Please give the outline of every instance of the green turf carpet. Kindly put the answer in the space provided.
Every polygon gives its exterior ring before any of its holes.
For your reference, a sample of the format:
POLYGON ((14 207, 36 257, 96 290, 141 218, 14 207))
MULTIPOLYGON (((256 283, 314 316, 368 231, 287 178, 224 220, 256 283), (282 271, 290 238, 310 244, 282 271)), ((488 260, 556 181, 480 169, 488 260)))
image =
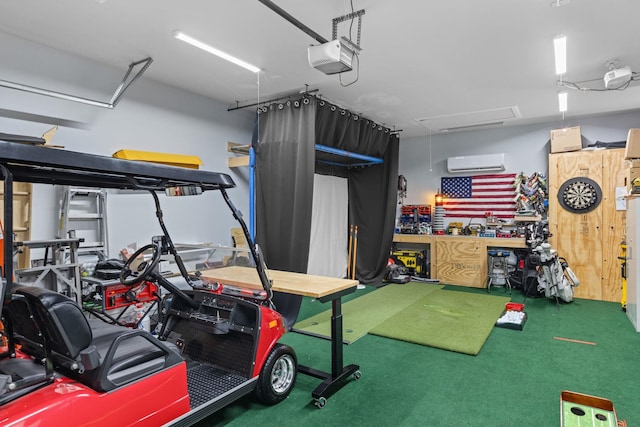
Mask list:
POLYGON ((368 332, 371 334, 477 356, 510 298, 445 290, 440 289, 424 296, 413 304, 377 325, 368 332))
MULTIPOLYGON (((348 343, 352 343, 367 334, 370 329, 409 306, 419 299, 442 288, 442 285, 413 282, 405 284, 390 284, 352 300, 342 305, 343 323, 343 338, 348 343)), ((297 330, 326 337, 330 336, 330 324, 331 310, 327 310, 309 318, 298 322, 294 326, 294 330, 297 330)))

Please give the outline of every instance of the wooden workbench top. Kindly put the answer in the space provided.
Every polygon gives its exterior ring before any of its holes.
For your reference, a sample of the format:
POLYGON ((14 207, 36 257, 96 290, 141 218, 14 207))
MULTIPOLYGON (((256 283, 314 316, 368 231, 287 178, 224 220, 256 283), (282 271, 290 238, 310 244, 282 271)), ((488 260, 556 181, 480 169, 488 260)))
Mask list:
POLYGON ((430 235, 408 234, 394 234, 393 241, 395 242, 412 243, 434 243, 438 241, 469 241, 473 240, 487 247, 528 248, 524 238, 504 238, 471 236, 455 235, 430 235))
MULTIPOLYGON (((300 295, 316 298, 321 298, 357 286, 359 282, 355 280, 319 276, 275 270, 267 270, 267 277, 272 280, 272 290, 275 291, 300 295)), ((256 270, 252 267, 230 266, 202 271, 201 278, 206 281, 214 282, 256 289, 262 289, 260 281, 256 270)))

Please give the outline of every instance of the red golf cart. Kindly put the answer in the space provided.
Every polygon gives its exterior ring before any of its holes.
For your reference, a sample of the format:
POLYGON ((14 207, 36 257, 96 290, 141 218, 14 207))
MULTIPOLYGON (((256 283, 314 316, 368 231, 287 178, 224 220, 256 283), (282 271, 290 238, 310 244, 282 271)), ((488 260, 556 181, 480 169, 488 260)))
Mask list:
POLYGON ((228 197, 227 190, 236 186, 227 174, 132 161, 0 140, 0 173, 4 182, 4 224, 6 230, 12 230, 12 185, 13 181, 144 191, 150 193, 156 203, 156 212, 163 234, 128 258, 119 275, 120 283, 133 291, 150 284, 160 288, 157 333, 122 326, 88 314, 75 300, 53 290, 15 283, 12 265, 13 242, 10 231, 4 235, 4 265, 0 287, 0 305, 4 327, 2 352, 0 356, 0 425, 5 426, 128 426, 191 425, 250 392, 269 405, 285 400, 295 383, 297 368, 295 351, 277 342, 286 331, 283 318, 273 307, 269 282, 257 247, 253 244, 244 221, 228 197), (189 274, 172 241, 163 220, 158 195, 160 191, 175 194, 199 194, 206 191, 218 191, 240 225, 249 244, 248 261, 254 265, 264 290, 226 293, 224 287, 200 282, 197 277, 189 274), (179 268, 182 281, 179 286, 158 272, 159 259, 170 254, 179 268))

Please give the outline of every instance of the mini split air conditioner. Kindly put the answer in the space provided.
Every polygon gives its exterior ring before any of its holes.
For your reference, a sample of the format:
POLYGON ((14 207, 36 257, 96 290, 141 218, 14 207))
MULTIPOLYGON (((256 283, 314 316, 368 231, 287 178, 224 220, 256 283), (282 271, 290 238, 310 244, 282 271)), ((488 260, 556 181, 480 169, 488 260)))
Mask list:
POLYGON ((345 43, 340 40, 333 40, 326 43, 308 48, 308 59, 311 66, 326 74, 335 74, 352 70, 352 64, 354 53, 345 43))
POLYGON ((483 155, 465 156, 451 157, 447 159, 447 168, 450 173, 472 173, 498 171, 505 171, 505 156, 504 152, 499 154, 491 154, 483 155))

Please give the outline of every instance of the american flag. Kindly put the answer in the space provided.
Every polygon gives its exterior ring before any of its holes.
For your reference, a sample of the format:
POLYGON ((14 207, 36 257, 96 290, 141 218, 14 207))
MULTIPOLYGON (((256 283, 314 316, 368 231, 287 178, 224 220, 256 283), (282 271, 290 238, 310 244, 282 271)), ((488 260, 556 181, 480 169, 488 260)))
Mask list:
POLYGON ((441 178, 441 187, 444 198, 443 205, 445 209, 445 217, 456 218, 484 218, 487 212, 491 212, 496 218, 513 218, 516 210, 514 199, 516 194, 514 185, 516 174, 495 174, 493 175, 482 175, 467 177, 441 178))

